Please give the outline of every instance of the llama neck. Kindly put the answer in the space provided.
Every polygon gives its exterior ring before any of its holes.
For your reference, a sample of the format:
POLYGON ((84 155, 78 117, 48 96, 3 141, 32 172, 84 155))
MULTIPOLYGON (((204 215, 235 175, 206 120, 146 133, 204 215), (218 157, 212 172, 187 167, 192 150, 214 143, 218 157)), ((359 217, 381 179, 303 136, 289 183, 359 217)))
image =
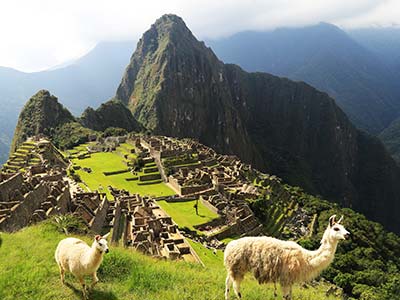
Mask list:
POLYGON ((337 247, 338 241, 336 240, 323 239, 321 242, 321 246, 317 250, 313 251, 310 251, 310 256, 309 261, 310 267, 314 269, 316 274, 320 272, 329 266, 329 264, 333 261, 334 257, 337 247))
POLYGON ((89 267, 93 267, 97 268, 101 263, 103 258, 103 253, 100 252, 97 248, 95 244, 92 245, 92 246, 86 253, 85 261, 87 266, 89 267))

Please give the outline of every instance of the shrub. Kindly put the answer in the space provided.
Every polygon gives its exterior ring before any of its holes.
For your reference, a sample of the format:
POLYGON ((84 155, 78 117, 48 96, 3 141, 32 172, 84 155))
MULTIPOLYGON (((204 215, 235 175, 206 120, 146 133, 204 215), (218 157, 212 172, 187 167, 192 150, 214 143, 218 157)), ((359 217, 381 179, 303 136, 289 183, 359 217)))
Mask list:
POLYGON ((100 267, 98 271, 99 273, 99 277, 105 280, 109 280, 111 281, 116 280, 120 280, 124 279, 131 274, 132 266, 134 262, 132 258, 128 256, 111 250, 110 253, 104 256, 104 260, 100 267))
POLYGON ((65 215, 56 216, 51 220, 51 224, 58 230, 56 231, 62 232, 68 235, 72 232, 77 233, 83 233, 87 232, 87 226, 83 223, 82 219, 75 216, 71 214, 67 214, 65 215))
POLYGON ((128 131, 125 129, 117 127, 108 127, 107 130, 106 128, 102 134, 102 137, 117 136, 124 136, 128 134, 128 131))

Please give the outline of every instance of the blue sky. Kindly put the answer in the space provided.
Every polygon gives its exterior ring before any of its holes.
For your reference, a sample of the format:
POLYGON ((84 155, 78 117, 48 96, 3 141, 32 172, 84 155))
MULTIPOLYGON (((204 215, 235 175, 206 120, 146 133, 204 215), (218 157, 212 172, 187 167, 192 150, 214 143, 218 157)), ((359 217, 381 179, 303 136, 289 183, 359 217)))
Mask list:
POLYGON ((77 58, 88 52, 100 41, 138 39, 141 35, 157 18, 166 13, 174 13, 180 15, 196 36, 201 39, 224 37, 243 30, 267 30, 283 26, 301 26, 313 24, 323 21, 332 23, 344 28, 378 26, 399 26, 395 23, 400 21, 400 0, 379 1, 363 0, 190 0, 78 0, 0 0, 0 35, 2 40, 0 50, 0 66, 6 66, 29 72, 43 70, 77 58))

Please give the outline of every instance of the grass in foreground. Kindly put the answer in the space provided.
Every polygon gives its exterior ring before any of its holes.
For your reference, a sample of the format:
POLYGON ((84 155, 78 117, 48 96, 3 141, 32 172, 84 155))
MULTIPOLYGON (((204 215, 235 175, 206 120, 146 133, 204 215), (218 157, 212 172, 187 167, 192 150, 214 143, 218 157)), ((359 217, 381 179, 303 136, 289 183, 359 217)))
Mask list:
MULTIPOLYGON (((100 281, 94 290, 89 296, 90 300, 184 300, 206 300, 223 299, 225 272, 221 263, 215 263, 222 257, 219 253, 216 261, 205 268, 199 265, 182 262, 161 261, 150 258, 131 250, 111 246, 111 252, 106 255, 98 275, 100 281)), ((26 228, 14 234, 2 234, 3 242, 0 252, 0 296, 1 300, 28 299, 53 300, 64 299, 81 299, 81 293, 76 279, 69 275, 65 278, 69 286, 62 286, 59 279, 58 268, 54 260, 54 251, 59 241, 66 237, 57 232, 48 224, 44 223, 39 225, 26 228)), ((272 285, 260 286, 249 276, 243 283, 242 293, 245 300, 273 299, 272 285)), ((297 286, 294 290, 294 299, 311 300, 338 300, 339 298, 325 296, 326 286, 322 285, 316 288, 302 289, 297 286)), ((82 237, 87 242, 91 243, 91 238, 82 237)))

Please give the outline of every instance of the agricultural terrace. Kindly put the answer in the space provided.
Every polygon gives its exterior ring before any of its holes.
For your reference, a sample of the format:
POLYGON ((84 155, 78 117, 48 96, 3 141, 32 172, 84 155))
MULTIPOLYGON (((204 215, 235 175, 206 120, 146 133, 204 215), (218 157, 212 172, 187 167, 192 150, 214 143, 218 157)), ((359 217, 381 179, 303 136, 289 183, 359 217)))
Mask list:
POLYGON ((203 224, 212 220, 219 217, 219 215, 213 212, 200 201, 198 201, 198 215, 197 215, 194 207, 196 200, 181 202, 167 202, 163 200, 157 202, 166 213, 170 215, 175 222, 181 227, 186 227, 192 230, 196 229, 192 226, 203 224))
POLYGON ((98 190, 101 192, 106 192, 109 199, 113 199, 107 188, 110 185, 119 189, 124 189, 132 193, 137 193, 141 195, 160 196, 167 196, 175 194, 172 190, 163 183, 161 179, 145 181, 141 180, 141 176, 154 174, 157 175, 158 171, 144 174, 143 169, 155 167, 153 162, 146 165, 139 171, 134 174, 130 172, 127 165, 128 161, 136 158, 135 154, 131 153, 133 145, 125 143, 117 147, 116 151, 110 152, 100 152, 88 154, 86 148, 90 144, 83 144, 65 152, 66 155, 69 156, 73 164, 72 168, 74 173, 78 175, 84 184, 91 190, 98 190))

